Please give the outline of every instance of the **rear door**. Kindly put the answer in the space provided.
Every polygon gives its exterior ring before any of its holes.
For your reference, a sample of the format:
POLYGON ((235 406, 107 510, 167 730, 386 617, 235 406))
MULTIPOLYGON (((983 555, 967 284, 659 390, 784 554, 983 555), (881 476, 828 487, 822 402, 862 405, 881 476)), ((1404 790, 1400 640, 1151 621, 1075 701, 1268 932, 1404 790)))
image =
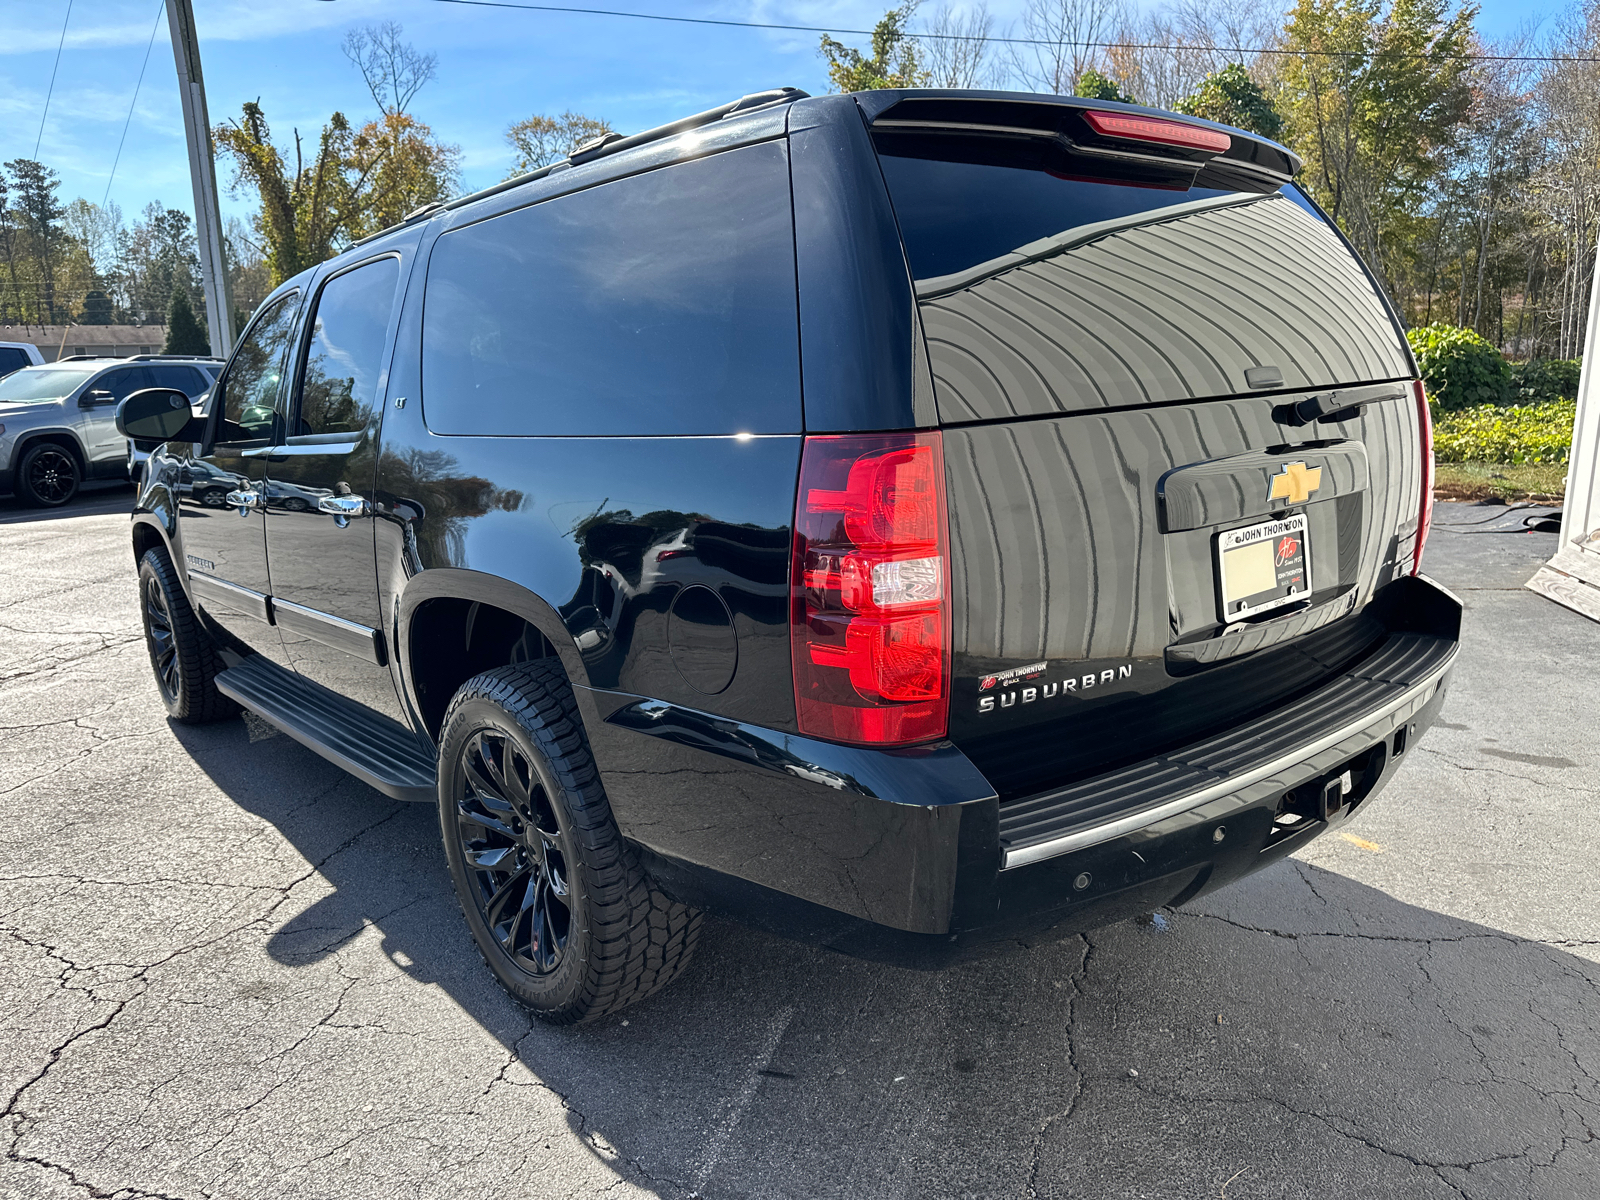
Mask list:
POLYGON ((903 104, 873 135, 907 251, 944 440, 952 541, 953 679, 950 732, 1006 797, 1159 753, 1279 703, 1360 656, 1382 632, 1359 616, 1380 587, 1409 570, 1420 505, 1420 439, 1411 360, 1383 299, 1338 233, 1282 175, 1251 167, 1242 137, 1226 162, 1139 144, 1124 157, 1095 142, 1077 109, 1049 111, 1038 134, 917 122, 903 104))
POLYGON ((268 555, 272 574, 274 615, 291 662, 301 674, 391 717, 403 716, 390 677, 377 599, 372 500, 378 436, 406 261, 391 251, 333 274, 321 282, 314 296, 287 413, 289 435, 272 452, 266 487, 268 555))

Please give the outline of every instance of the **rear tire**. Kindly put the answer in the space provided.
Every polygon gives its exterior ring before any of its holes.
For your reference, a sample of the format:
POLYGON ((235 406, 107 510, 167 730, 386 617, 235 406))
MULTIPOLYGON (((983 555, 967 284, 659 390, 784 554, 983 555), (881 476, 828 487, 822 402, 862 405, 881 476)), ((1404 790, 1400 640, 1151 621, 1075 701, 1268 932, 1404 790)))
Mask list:
POLYGON ((18 468, 16 480, 17 488, 24 502, 36 507, 59 507, 71 501, 79 490, 81 475, 76 459, 69 449, 53 442, 35 444, 23 455, 18 468))
POLYGON ((177 580, 172 561, 164 547, 157 546, 147 550, 140 560, 139 577, 141 612, 150 660, 162 700, 171 718, 185 724, 209 723, 235 714, 238 707, 215 688, 215 677, 223 668, 210 637, 199 620, 177 580))
POLYGON ((447 860, 461 907, 482 955, 504 987, 546 1021, 562 1025, 595 1019, 647 997, 674 980, 691 958, 703 922, 700 913, 657 892, 617 828, 587 744, 573 694, 558 664, 548 661, 500 667, 469 680, 454 697, 442 727, 439 761, 439 812, 447 860))

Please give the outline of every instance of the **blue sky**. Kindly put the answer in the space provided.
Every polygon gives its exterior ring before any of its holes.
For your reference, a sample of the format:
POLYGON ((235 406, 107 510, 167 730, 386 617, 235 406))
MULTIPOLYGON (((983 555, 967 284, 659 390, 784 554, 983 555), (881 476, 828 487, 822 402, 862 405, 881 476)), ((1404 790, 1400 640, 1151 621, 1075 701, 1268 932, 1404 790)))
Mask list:
MULTIPOLYGON (((347 28, 386 19, 400 21, 413 44, 438 54, 438 76, 411 105, 414 113, 464 152, 464 184, 469 190, 501 179, 512 160, 502 134, 508 123, 531 114, 571 109, 606 118, 622 132, 636 131, 768 86, 790 85, 821 93, 828 85, 815 36, 475 7, 421 0, 194 0, 212 123, 237 115, 243 102, 259 98, 281 146, 290 144, 294 128, 311 140, 336 108, 356 122, 374 114, 373 102, 339 48, 347 28)), ((159 0, 75 0, 37 156, 61 174, 63 198, 102 199, 157 12, 159 0)), ((189 211, 191 200, 170 38, 162 15, 109 196, 131 217, 151 199, 189 211)), ((68 0, 0 0, 0 161, 33 156, 68 0)), ((618 0, 614 7, 670 14, 869 29, 889 0, 672 4, 618 0)), ((1541 10, 1509 0, 1487 0, 1479 29, 1487 39, 1509 35, 1541 10)), ((1014 17, 1023 0, 990 0, 999 27, 1014 17)), ((250 196, 224 194, 224 212, 243 215, 252 207, 250 196)))

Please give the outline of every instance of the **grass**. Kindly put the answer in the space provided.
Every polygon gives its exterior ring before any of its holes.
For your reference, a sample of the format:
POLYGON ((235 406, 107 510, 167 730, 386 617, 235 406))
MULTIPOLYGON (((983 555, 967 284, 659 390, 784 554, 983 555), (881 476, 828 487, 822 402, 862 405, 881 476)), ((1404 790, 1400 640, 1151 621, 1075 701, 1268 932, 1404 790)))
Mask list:
POLYGON ((1568 467, 1564 464, 1512 464, 1475 462, 1441 463, 1435 465, 1435 497, 1447 500, 1479 500, 1493 497, 1509 501, 1530 500, 1559 501, 1564 497, 1568 467))

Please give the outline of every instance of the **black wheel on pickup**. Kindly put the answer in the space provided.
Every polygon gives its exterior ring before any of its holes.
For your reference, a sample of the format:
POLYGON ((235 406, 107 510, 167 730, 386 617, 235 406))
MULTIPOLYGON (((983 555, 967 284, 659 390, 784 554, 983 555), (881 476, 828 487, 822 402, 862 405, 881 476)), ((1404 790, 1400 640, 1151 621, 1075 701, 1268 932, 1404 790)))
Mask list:
POLYGON ((238 707, 215 688, 215 676, 223 669, 212 642, 178 582, 172 562, 165 548, 157 545, 146 551, 139 564, 141 612, 150 660, 163 702, 170 716, 181 723, 196 724, 217 720, 234 714, 238 707))
POLYGON ((538 662, 498 668, 467 681, 451 702, 440 741, 439 794, 441 828, 449 867, 464 914, 484 958, 505 987, 547 1022, 568 1024, 597 1018, 644 998, 672 981, 688 962, 699 934, 701 915, 655 891, 615 824, 584 735, 572 691, 556 662, 538 662))
POLYGON ((70 451, 57 443, 45 442, 31 447, 23 456, 19 464, 17 478, 18 489, 26 502, 37 507, 56 507, 66 504, 77 494, 81 478, 76 459, 70 451))

